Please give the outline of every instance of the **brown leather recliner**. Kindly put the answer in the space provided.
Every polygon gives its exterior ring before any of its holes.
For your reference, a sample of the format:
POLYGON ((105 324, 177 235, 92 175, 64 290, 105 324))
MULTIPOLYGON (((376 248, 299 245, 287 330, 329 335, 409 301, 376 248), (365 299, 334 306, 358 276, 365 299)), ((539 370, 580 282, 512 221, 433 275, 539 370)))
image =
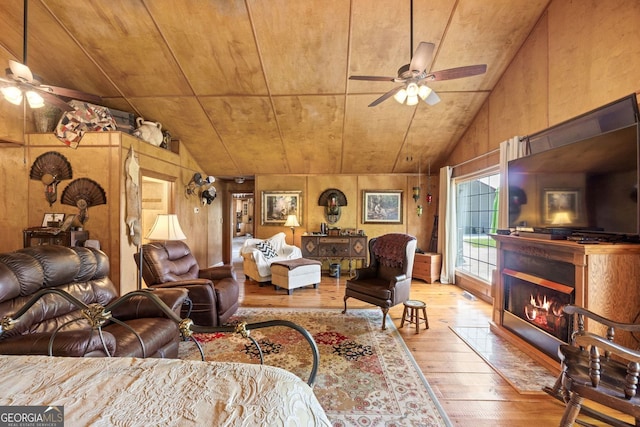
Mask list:
MULTIPOLYGON (((4 319, 0 327, 0 354, 29 355, 48 355, 50 342, 52 343, 51 354, 55 356, 80 357, 112 356, 177 358, 180 333, 177 322, 167 317, 148 295, 131 294, 120 298, 115 287, 109 278, 109 260, 104 252, 91 248, 48 245, 25 248, 14 252, 0 254, 0 319, 4 319), (99 331, 93 327, 83 310, 87 305, 111 313, 111 319, 106 320, 99 331), (73 299, 79 300, 82 305, 77 305, 73 299)), ((152 292, 177 315, 187 296, 187 292, 179 289, 166 289, 152 292)))
MULTIPOLYGON (((207 326, 219 326, 223 324, 237 311, 239 303, 239 284, 236 279, 233 266, 229 265, 200 269, 195 258, 186 244, 181 241, 168 241, 164 242, 155 242, 143 245, 142 252, 144 261, 142 271, 143 277, 147 285, 152 288, 186 288, 193 307, 183 307, 181 316, 191 318, 196 325, 207 326)), ((139 268, 139 254, 135 254, 134 258, 139 268)))
POLYGON ((369 243, 370 265, 365 268, 357 269, 353 278, 347 280, 344 299, 344 314, 347 309, 347 298, 352 297, 381 307, 383 313, 382 330, 386 329, 386 317, 390 308, 409 299, 413 265, 417 242, 415 237, 406 234, 396 233, 391 233, 370 239, 369 243))

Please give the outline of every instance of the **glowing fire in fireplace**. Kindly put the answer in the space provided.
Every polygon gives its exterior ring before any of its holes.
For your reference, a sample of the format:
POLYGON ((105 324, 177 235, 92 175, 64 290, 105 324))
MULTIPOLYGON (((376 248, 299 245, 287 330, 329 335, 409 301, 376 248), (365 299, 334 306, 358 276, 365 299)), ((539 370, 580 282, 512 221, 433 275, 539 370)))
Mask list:
POLYGON ((527 319, 533 323, 545 329, 555 331, 558 327, 564 323, 563 318, 564 314, 562 309, 563 305, 554 298, 548 299, 546 295, 535 297, 531 294, 529 303, 525 305, 524 310, 527 319))
POLYGON ((525 306, 525 313, 527 317, 530 321, 534 321, 537 317, 539 312, 541 312, 541 314, 545 314, 549 311, 550 303, 547 299, 546 294, 543 298, 542 302, 540 303, 537 302, 533 295, 531 295, 529 304, 525 306))

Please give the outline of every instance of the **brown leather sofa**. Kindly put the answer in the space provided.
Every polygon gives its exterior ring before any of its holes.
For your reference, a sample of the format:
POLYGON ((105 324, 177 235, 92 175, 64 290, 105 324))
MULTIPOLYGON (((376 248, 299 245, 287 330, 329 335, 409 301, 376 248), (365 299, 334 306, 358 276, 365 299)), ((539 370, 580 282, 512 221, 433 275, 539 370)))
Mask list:
MULTIPOLYGON (((227 265, 200 269, 198 264, 189 247, 183 241, 168 241, 164 242, 155 242, 143 245, 142 252, 144 261, 142 271, 143 277, 147 285, 152 289, 165 288, 187 288, 192 305, 191 309, 184 307, 181 314, 183 318, 189 317, 195 325, 206 326, 221 326, 237 311, 239 304, 239 284, 236 279, 233 266, 227 265)), ((134 258, 139 267, 139 254, 135 254, 134 258)))
MULTIPOLYGON (((119 299, 116 289, 109 277, 109 261, 105 253, 96 249, 80 247, 70 248, 50 245, 31 247, 0 255, 0 316, 2 333, 0 337, 0 354, 47 355, 52 335, 52 355, 57 356, 108 356, 156 357, 177 358, 180 332, 175 321, 167 318, 151 299, 142 295, 132 295, 119 299), (118 319, 123 325, 111 319, 106 321, 102 327, 102 334, 92 326, 80 308, 64 295, 69 295, 90 307, 94 304, 106 307, 115 302, 111 311, 112 318, 118 319), (36 302, 20 317, 15 315, 37 298, 36 302), (62 294, 46 293, 59 290, 62 294)), ((152 292, 174 312, 178 314, 187 296, 186 290, 178 289, 169 289, 152 292)))

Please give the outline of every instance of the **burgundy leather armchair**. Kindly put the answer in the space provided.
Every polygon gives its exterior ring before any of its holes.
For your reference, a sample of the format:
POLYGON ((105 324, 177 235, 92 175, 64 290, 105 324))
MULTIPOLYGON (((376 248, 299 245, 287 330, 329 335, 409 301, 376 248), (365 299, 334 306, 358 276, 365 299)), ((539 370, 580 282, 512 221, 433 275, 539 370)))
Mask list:
POLYGON ((133 357, 159 357, 176 358, 181 335, 177 322, 169 317, 151 300, 157 297, 177 316, 188 293, 180 289, 159 290, 149 297, 150 292, 119 297, 115 287, 109 278, 109 260, 104 252, 90 248, 47 245, 27 248, 0 255, 0 354, 27 355, 48 355, 74 357, 124 356, 133 357), (99 333, 92 320, 108 312, 101 324, 99 333), (92 317, 91 310, 98 315, 92 317))
POLYGON ((379 306, 383 311, 382 330, 386 329, 386 317, 390 308, 409 299, 414 258, 417 242, 415 237, 406 234, 396 233, 391 233, 370 239, 369 244, 370 263, 368 267, 357 269, 353 278, 347 280, 345 290, 343 314, 347 312, 347 299, 351 297, 379 306))
MULTIPOLYGON (((164 242, 155 242, 143 245, 142 250, 143 260, 142 271, 143 277, 148 287, 155 289, 160 288, 182 288, 187 289, 193 307, 183 306, 181 317, 188 317, 193 320, 194 324, 202 326, 221 326, 237 311, 239 303, 239 284, 236 279, 233 266, 229 265, 200 269, 195 258, 186 244, 181 241, 168 241, 164 242)), ((135 254, 134 258, 139 268, 139 254, 135 254)))

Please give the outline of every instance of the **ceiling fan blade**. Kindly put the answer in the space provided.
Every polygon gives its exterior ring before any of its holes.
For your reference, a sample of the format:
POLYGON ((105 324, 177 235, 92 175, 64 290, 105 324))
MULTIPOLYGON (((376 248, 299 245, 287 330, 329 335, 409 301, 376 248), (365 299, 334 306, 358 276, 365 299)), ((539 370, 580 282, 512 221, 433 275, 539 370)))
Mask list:
POLYGON ((426 97, 424 101, 429 105, 434 105, 440 102, 441 101, 440 97, 436 94, 436 92, 432 90, 428 96, 426 97))
POLYGON ((368 107, 373 107, 379 104, 389 98, 393 96, 399 91, 406 86, 402 85, 397 87, 386 93, 368 105, 368 107))
POLYGON ((53 94, 69 98, 76 99, 97 104, 98 104, 103 100, 100 96, 91 94, 84 92, 62 87, 55 86, 49 85, 41 85, 38 87, 53 94))
POLYGON ((29 82, 29 83, 33 82, 33 75, 29 67, 23 64, 13 60, 9 60, 9 64, 11 72, 14 78, 21 81, 29 82))
POLYGON ((373 76, 350 76, 349 79, 352 80, 373 81, 394 81, 394 77, 373 76))
POLYGON ((17 83, 13 80, 8 79, 1 77, 0 78, 0 82, 5 83, 12 85, 14 85, 17 83))
POLYGON ((38 91, 42 97, 45 103, 53 105, 57 107, 63 111, 72 111, 75 109, 61 99, 55 95, 46 91, 38 91))
POLYGON ((424 42, 420 42, 411 60, 410 67, 408 68, 412 71, 415 71, 419 73, 423 72, 430 64, 433 58, 433 53, 435 46, 433 43, 424 42))
POLYGON ((460 67, 437 71, 429 74, 427 77, 430 81, 436 81, 449 80, 461 78, 468 77, 485 73, 487 68, 486 64, 482 64, 480 65, 476 65, 460 67))

